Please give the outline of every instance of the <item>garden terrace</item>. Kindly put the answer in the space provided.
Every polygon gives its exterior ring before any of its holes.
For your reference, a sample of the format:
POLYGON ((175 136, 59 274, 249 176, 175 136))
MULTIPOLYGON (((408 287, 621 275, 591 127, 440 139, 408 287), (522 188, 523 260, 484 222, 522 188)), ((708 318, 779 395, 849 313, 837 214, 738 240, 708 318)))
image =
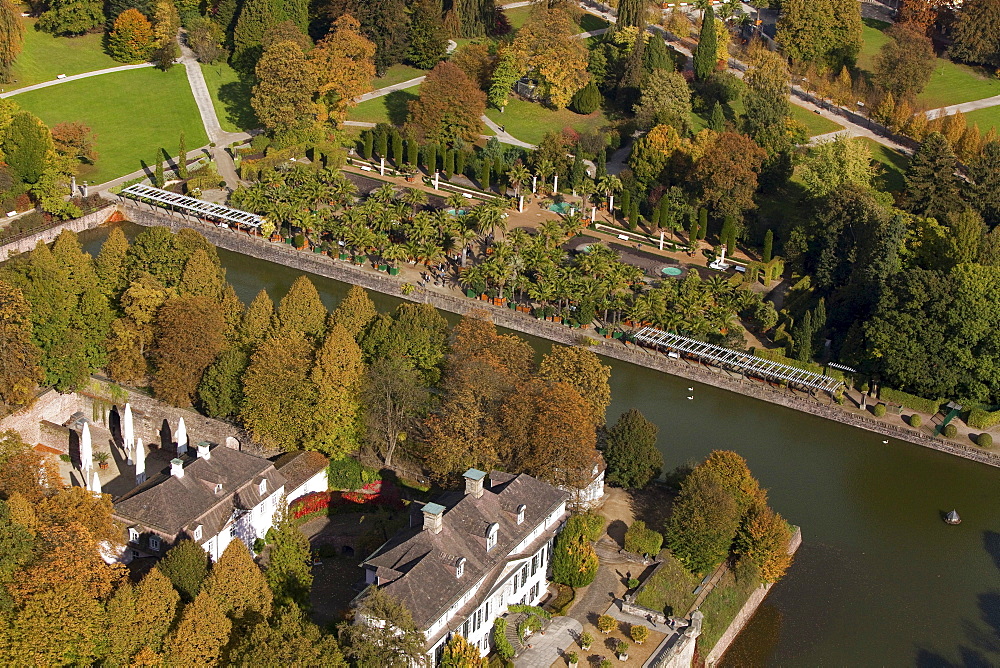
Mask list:
POLYGON ((190 214, 200 218, 207 218, 214 221, 232 223, 244 226, 256 228, 260 226, 264 219, 260 216, 225 206, 201 200, 150 186, 139 184, 134 184, 125 188, 120 192, 121 196, 136 200, 152 203, 186 214, 190 214))
POLYGON ((662 331, 651 327, 646 327, 632 336, 633 340, 642 345, 694 358, 716 366, 731 368, 747 376, 759 377, 771 381, 782 381, 811 391, 820 390, 833 394, 842 384, 840 380, 758 357, 749 354, 662 331))

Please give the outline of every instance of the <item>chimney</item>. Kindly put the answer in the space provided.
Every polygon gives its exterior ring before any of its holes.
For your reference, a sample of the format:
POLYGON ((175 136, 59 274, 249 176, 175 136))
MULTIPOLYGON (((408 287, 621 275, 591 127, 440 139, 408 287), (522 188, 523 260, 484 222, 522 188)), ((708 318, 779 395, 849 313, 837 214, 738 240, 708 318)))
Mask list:
POLYGON ((176 458, 171 460, 171 476, 178 478, 183 478, 184 476, 183 460, 176 458))
POLYGON ((487 473, 473 468, 471 468, 463 474, 466 482, 465 491, 466 495, 471 495, 478 499, 482 497, 484 490, 483 481, 487 473))
POLYGON ((211 456, 210 447, 209 443, 203 441, 198 444, 197 449, 197 457, 200 459, 210 460, 211 456))
POLYGON ((435 503, 426 503, 422 510, 424 520, 423 525, 423 530, 436 534, 441 532, 443 521, 443 516, 445 509, 442 505, 435 503))

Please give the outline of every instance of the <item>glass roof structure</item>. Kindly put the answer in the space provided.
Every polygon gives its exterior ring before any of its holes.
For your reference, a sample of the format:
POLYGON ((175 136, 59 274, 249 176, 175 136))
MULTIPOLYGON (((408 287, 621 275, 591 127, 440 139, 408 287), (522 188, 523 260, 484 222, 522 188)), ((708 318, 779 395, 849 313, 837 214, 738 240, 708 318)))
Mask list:
POLYGON ((260 216, 218 204, 201 200, 150 186, 139 184, 133 184, 121 190, 120 195, 134 200, 147 202, 201 218, 206 218, 216 222, 226 222, 255 228, 260 226, 264 219, 260 216))
POLYGON ((711 365, 734 370, 747 376, 751 376, 770 381, 783 381, 810 391, 820 390, 833 394, 843 383, 834 378, 730 349, 670 333, 651 327, 646 327, 631 336, 634 341, 644 346, 697 359, 711 365))

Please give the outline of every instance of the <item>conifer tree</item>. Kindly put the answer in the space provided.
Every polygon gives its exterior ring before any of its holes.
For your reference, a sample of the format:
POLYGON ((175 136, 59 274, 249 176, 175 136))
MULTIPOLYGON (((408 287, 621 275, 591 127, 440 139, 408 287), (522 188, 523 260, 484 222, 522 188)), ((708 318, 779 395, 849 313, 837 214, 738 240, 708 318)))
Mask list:
POLYGON ((262 46, 265 34, 271 29, 288 18, 282 10, 277 0, 243 0, 233 31, 233 65, 241 70, 251 72, 255 66, 262 52, 262 46))
POLYGON ((372 158, 374 145, 374 139, 373 132, 369 130, 362 131, 362 158, 369 160, 372 158))
POLYGON ((397 167, 401 167, 404 161, 403 148, 403 141, 401 133, 398 130, 394 128, 392 132, 392 158, 397 167))
POLYGON ((197 595, 193 602, 185 606, 178 623, 167 643, 167 664, 191 666, 200 665, 217 665, 223 649, 229 640, 232 624, 215 598, 204 591, 197 595))
POLYGON ((177 167, 176 172, 179 179, 188 179, 187 149, 185 133, 182 131, 180 135, 179 144, 179 149, 177 167))
POLYGON ((333 459, 338 459, 355 450, 360 445, 358 431, 360 412, 359 396, 361 382, 364 372, 361 350, 346 328, 340 325, 334 325, 316 354, 316 360, 310 375, 316 391, 316 409, 312 428, 304 443, 306 447, 320 451, 333 459))
POLYGON ((224 346, 224 316, 216 301, 206 296, 185 296, 168 300, 158 311, 154 355, 156 369, 152 384, 156 397, 176 406, 190 406, 204 371, 215 359, 224 346))
POLYGON ((704 12, 699 41, 694 54, 693 64, 696 81, 705 81, 716 70, 717 62, 717 36, 715 28, 715 19, 714 10, 710 5, 704 12))
POLYGON ((306 275, 302 275, 294 281, 288 292, 278 305, 277 316, 280 329, 284 332, 300 332, 314 341, 321 339, 324 333, 327 316, 327 311, 320 298, 316 287, 306 275))
POLYGON ((958 209, 961 203, 955 171, 957 167, 957 160, 950 146, 944 136, 936 131, 926 137, 912 157, 905 178, 909 210, 919 215, 940 218, 950 212, 958 209))
POLYGON ((600 105, 602 98, 601 94, 593 79, 585 86, 575 93, 570 103, 570 108, 578 113, 587 115, 594 112, 600 105))
POLYGON ((197 394, 200 407, 210 416, 222 419, 232 419, 237 416, 244 399, 242 389, 242 379, 249 364, 249 356, 243 347, 231 345, 222 351, 212 364, 206 369, 198 386, 197 394))
POLYGON ((766 263, 770 262, 773 256, 773 243, 774 235, 772 229, 768 229, 765 234, 762 257, 762 261, 766 263))
POLYGON ((153 568, 142 579, 135 589, 136 605, 136 630, 135 635, 138 647, 147 647, 156 652, 160 652, 166 637, 177 615, 180 597, 169 580, 159 568, 153 568))
POLYGON ((266 290, 261 289, 248 306, 243 316, 238 332, 238 343, 244 346, 249 350, 253 349, 258 343, 270 336, 276 325, 276 320, 274 304, 266 290))
POLYGON ((662 456, 656 446, 658 427, 647 419, 637 410, 633 408, 623 414, 607 433, 602 452, 608 467, 608 482, 627 489, 643 487, 658 476, 663 466, 662 456))
POLYGON ((795 341, 798 353, 797 357, 799 361, 808 362, 812 360, 814 330, 812 324, 812 315, 811 311, 806 311, 796 331, 795 341))
POLYGON ((313 421, 315 404, 315 388, 308 378, 312 363, 313 348, 300 331, 292 330, 274 336, 264 341, 253 354, 244 378, 243 392, 245 397, 241 412, 241 419, 253 438, 268 446, 289 449, 298 447, 313 421))
POLYGON ((339 325, 344 327, 352 337, 356 339, 372 320, 376 317, 377 313, 375 306, 365 289, 357 285, 352 285, 347 294, 330 316, 329 328, 339 325))
POLYGON ((256 626, 236 646, 232 656, 239 657, 239 665, 254 666, 322 666, 330 668, 346 668, 346 664, 335 637, 322 631, 306 618, 298 606, 293 604, 279 607, 269 623, 256 626))
POLYGON ((676 64, 674 59, 670 54, 664 40, 655 34, 650 37, 643 54, 644 60, 644 67, 647 73, 651 73, 657 69, 676 70, 676 64))
POLYGON ((156 165, 152 181, 154 186, 161 189, 165 184, 163 160, 157 159, 156 165))
POLYGON ((21 291, 6 281, 0 280, 0 348, 4 351, 0 359, 0 400, 7 404, 18 405, 27 403, 34 395, 35 386, 43 378, 40 363, 41 351, 32 340, 31 317, 31 308, 25 299, 21 291))
POLYGON ((283 502, 275 512, 272 529, 268 531, 268 540, 270 547, 268 555, 268 566, 265 575, 268 584, 274 594, 274 601, 277 606, 288 606, 293 605, 299 609, 309 609, 309 595, 313 579, 311 568, 311 551, 309 541, 292 520, 288 513, 287 504, 283 502))
POLYGON ((722 106, 717 100, 713 107, 709 123, 709 128, 716 132, 723 132, 725 129, 725 117, 722 106))
POLYGON ((415 66, 422 69, 431 69, 445 56, 447 47, 447 36, 441 19, 440 4, 431 0, 419 0, 412 5, 408 32, 409 36, 409 46, 408 59, 415 66))
POLYGON ((272 610, 273 595, 259 566, 254 562, 246 545, 241 540, 232 540, 219 559, 213 566, 203 588, 203 593, 208 594, 218 603, 219 609, 231 619, 236 629, 246 630, 260 623, 266 623, 272 610))
POLYGON ((207 575, 208 569, 208 555, 198 544, 190 540, 182 540, 171 548, 157 566, 163 575, 167 577, 185 602, 191 602, 198 594, 207 575))

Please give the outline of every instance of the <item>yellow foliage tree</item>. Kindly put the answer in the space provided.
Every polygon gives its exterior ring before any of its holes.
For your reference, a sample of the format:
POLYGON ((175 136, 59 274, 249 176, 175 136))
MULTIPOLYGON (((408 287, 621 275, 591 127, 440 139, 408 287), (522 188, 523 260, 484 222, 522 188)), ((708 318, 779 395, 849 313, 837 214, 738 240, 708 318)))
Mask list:
POLYGON ((344 14, 336 20, 330 33, 310 52, 309 57, 314 64, 320 84, 319 89, 320 99, 326 110, 327 116, 338 123, 344 120, 349 109, 356 104, 355 98, 371 89, 376 73, 374 62, 376 45, 360 33, 360 24, 351 14, 344 14))
POLYGON ((567 13, 559 9, 538 10, 518 32, 512 47, 533 74, 539 79, 543 92, 554 107, 566 107, 574 94, 589 82, 590 76, 587 70, 589 53, 583 40, 576 37, 577 28, 567 13))

